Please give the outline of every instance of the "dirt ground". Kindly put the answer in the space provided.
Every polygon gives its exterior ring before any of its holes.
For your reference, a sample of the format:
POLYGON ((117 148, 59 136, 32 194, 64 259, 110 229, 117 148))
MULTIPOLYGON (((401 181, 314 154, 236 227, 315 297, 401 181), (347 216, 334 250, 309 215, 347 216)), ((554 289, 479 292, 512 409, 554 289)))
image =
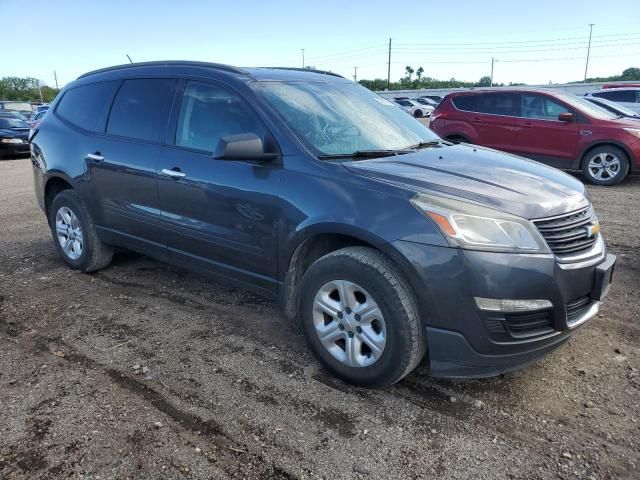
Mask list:
POLYGON ((553 478, 567 479, 640 478, 640 233, 640 177, 631 178, 615 188, 589 188, 611 251, 618 255, 615 284, 598 317, 574 336, 566 346, 526 370, 488 380, 456 382, 433 380, 423 366, 392 388, 374 391, 352 387, 332 378, 311 356, 299 331, 287 322, 274 303, 134 254, 120 254, 111 267, 92 275, 71 272, 57 256, 44 217, 34 201, 30 160, 0 161, 0 478, 129 478, 268 479, 337 478, 406 479, 419 478, 474 479, 553 478))

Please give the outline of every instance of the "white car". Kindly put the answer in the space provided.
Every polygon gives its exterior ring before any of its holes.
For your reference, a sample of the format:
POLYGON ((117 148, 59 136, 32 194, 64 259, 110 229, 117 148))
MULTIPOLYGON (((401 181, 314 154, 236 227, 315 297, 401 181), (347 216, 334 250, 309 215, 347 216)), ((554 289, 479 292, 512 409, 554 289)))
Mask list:
POLYGON ((414 101, 421 104, 422 105, 433 107, 435 109, 439 103, 427 97, 420 97, 411 101, 414 101))
POLYGON ((611 88, 592 91, 585 94, 585 97, 603 98, 617 103, 637 113, 640 113, 640 88, 636 87, 621 87, 619 88, 611 88))
POLYGON ((426 117, 430 117, 432 112, 434 111, 434 108, 430 106, 420 104, 413 101, 406 97, 399 97, 394 99, 394 103, 395 103, 406 112, 410 114, 416 118, 426 117))

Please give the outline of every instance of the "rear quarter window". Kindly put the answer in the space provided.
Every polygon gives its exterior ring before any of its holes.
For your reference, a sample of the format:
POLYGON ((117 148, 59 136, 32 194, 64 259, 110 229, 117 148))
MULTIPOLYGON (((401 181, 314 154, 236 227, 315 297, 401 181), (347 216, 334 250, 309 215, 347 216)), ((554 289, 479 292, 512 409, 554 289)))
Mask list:
POLYGON ((109 108, 118 85, 120 81, 109 81, 85 85, 73 88, 67 91, 62 98, 56 109, 56 114, 74 125, 89 131, 96 131, 99 121, 103 120, 109 108))
POLYGON ((476 95, 465 95, 461 96, 457 96, 452 98, 452 102, 457 109, 467 111, 472 111, 470 112, 476 111, 477 100, 478 96, 476 95))

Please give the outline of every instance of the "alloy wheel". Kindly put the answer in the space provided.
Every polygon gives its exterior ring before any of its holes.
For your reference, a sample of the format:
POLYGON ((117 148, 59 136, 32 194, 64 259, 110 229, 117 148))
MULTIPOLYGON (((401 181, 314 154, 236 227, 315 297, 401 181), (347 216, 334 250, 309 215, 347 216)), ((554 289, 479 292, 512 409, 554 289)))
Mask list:
POLYGON ((621 170, 621 164, 620 160, 616 155, 605 152, 594 155, 588 162, 588 169, 589 173, 593 178, 601 181, 605 180, 609 180, 617 176, 621 170))
POLYGON ((82 254, 84 242, 83 241, 83 235, 81 226, 77 217, 72 210, 67 207, 62 207, 57 211, 55 221, 56 235, 64 253, 72 260, 77 260, 82 254))

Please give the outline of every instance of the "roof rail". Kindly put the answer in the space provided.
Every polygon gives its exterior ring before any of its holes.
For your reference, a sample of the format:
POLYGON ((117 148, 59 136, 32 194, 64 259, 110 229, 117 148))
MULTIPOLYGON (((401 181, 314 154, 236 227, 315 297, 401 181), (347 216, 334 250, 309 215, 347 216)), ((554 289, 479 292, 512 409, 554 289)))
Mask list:
POLYGON ((314 69, 307 68, 291 67, 259 67, 262 68, 268 68, 278 70, 286 70, 306 72, 321 74, 335 76, 335 77, 344 78, 343 76, 333 72, 329 71, 314 69))
POLYGON ((150 61, 148 62, 144 62, 125 64, 108 67, 91 71, 79 76, 78 79, 80 79, 92 75, 100 73, 119 70, 123 70, 129 68, 133 68, 151 66, 186 66, 207 67, 231 72, 235 73, 246 74, 247 72, 239 68, 230 65, 214 63, 194 61, 150 61))

